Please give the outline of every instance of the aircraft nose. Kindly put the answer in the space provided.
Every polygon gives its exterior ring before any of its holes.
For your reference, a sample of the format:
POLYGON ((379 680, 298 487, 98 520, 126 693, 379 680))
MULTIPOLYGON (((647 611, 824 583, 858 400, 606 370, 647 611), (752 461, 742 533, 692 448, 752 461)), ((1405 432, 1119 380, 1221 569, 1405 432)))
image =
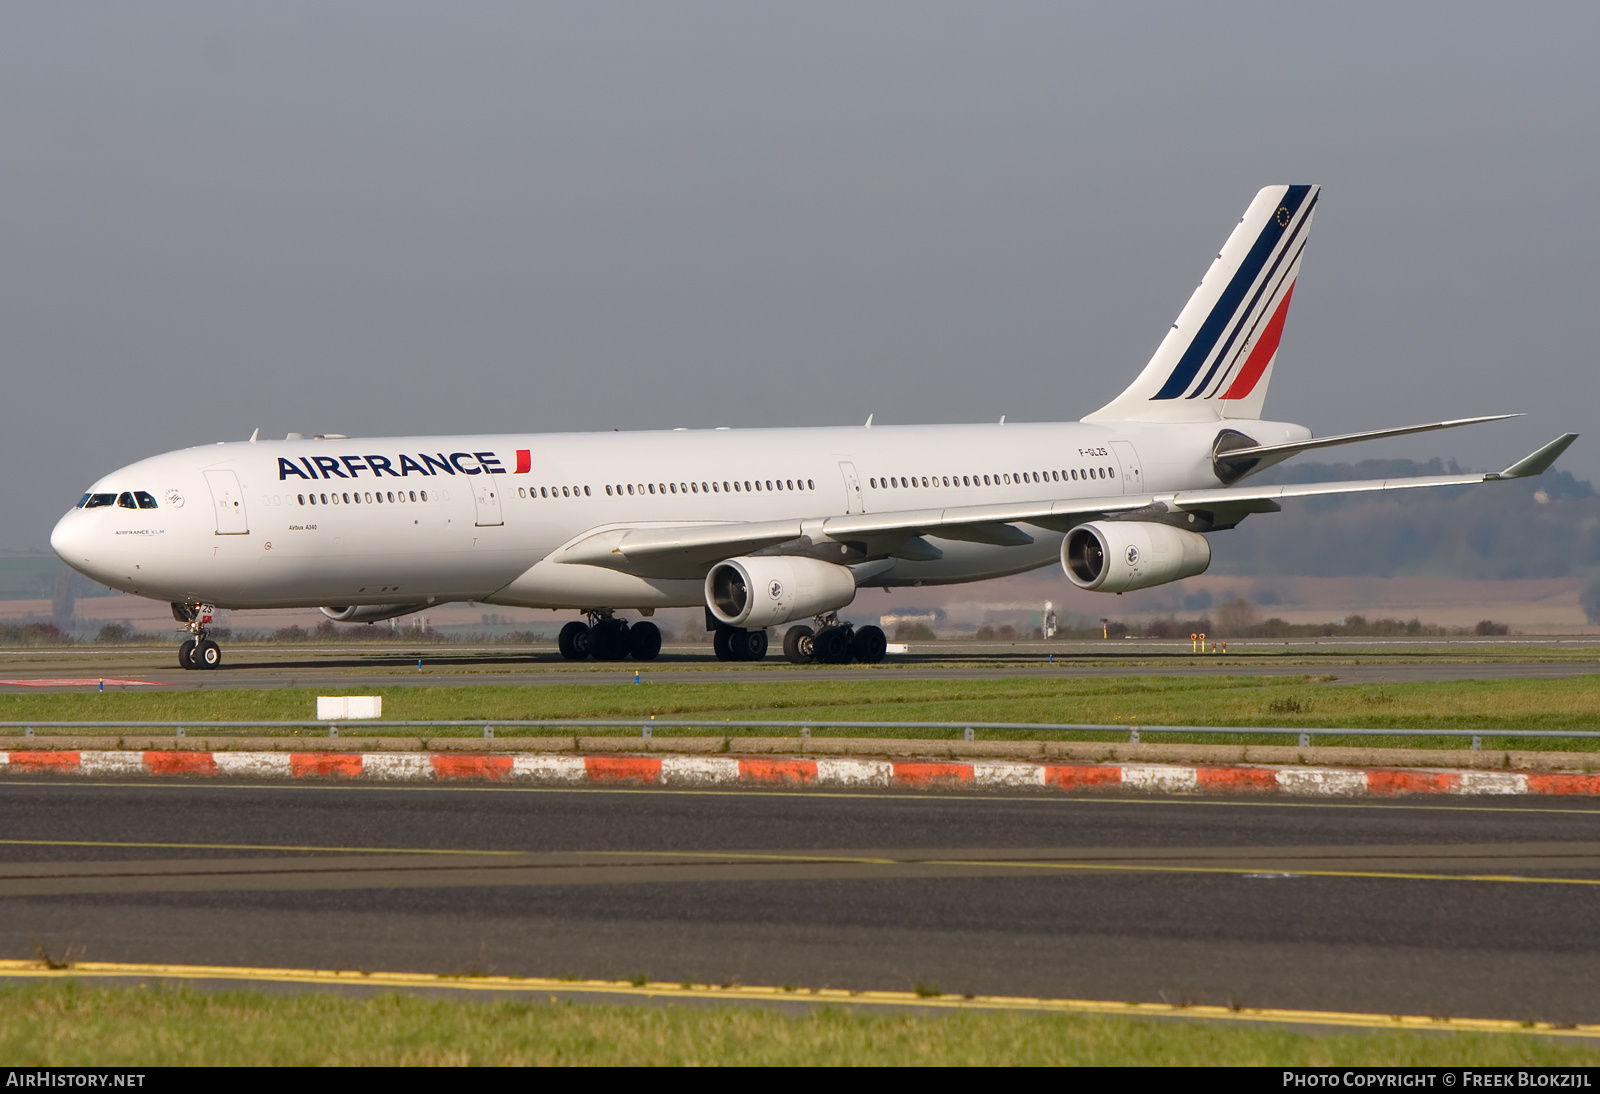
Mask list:
POLYGON ((91 527, 81 511, 74 510, 61 517, 50 535, 50 545, 57 555, 69 565, 79 569, 92 565, 94 536, 91 527))

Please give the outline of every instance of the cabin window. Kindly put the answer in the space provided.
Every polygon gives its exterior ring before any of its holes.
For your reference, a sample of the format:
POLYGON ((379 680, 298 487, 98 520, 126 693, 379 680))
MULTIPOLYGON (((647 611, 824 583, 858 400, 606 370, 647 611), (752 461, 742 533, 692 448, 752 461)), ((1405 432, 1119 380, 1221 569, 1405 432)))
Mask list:
POLYGON ((583 488, 584 496, 587 497, 592 496, 590 487, 586 485, 583 488))

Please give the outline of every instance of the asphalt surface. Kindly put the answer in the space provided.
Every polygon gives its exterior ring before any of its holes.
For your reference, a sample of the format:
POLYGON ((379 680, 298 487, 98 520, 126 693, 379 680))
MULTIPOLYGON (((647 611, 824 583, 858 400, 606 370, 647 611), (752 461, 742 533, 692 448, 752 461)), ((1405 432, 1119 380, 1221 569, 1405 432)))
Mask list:
POLYGON ((1261 642, 1235 643, 1231 654, 1195 655, 1189 643, 1104 642, 987 644, 946 642, 927 652, 921 644, 876 666, 792 666, 775 653, 762 663, 722 664, 699 646, 669 647, 655 663, 565 663, 552 649, 510 650, 504 647, 392 649, 352 646, 225 646, 223 668, 190 672, 177 668, 175 647, 18 651, 0 655, 0 693, 37 689, 32 680, 67 681, 57 686, 77 689, 102 678, 188 688, 364 687, 400 684, 425 686, 587 684, 632 683, 635 673, 653 681, 719 682, 798 678, 822 680, 877 678, 889 673, 903 679, 973 679, 1030 676, 1090 677, 1114 675, 1303 675, 1330 672, 1345 684, 1511 678, 1555 678, 1600 673, 1600 637, 1482 639, 1478 640, 1341 640, 1336 644, 1261 642))
POLYGON ((971 794, 560 790, 497 786, 253 785, 200 781, 107 781, 9 777, 0 781, 0 956, 117 961, 681 981, 950 992, 1584 1022, 1600 1020, 1600 807, 1589 803, 1255 801, 971 794))

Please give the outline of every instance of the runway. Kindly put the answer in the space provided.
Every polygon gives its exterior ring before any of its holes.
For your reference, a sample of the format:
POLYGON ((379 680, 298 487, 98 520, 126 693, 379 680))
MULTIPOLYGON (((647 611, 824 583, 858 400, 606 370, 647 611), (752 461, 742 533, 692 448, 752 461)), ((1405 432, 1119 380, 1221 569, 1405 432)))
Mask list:
POLYGON ((0 956, 154 963, 349 969, 890 990, 1436 1015, 1586 1023, 1599 1019, 1600 936, 1591 911, 1600 892, 1600 808, 1589 804, 1383 803, 756 791, 557 790, 480 785, 420 787, 80 781, 11 778, 0 785, 0 956))
POLYGON ((1193 654, 1189 643, 1105 642, 988 644, 947 642, 918 645, 875 666, 794 666, 774 655, 760 663, 724 664, 699 645, 668 647, 656 662, 605 664, 563 661, 553 650, 499 647, 377 648, 351 644, 316 647, 288 645, 227 645, 221 669, 187 672, 176 667, 174 649, 159 647, 5 651, 0 657, 0 694, 36 688, 35 681, 66 681, 45 686, 83 688, 101 679, 141 681, 134 687, 234 688, 516 685, 630 684, 635 679, 705 683, 782 679, 839 680, 882 678, 956 680, 1033 676, 1092 677, 1131 675, 1208 676, 1299 676, 1333 673, 1341 684, 1516 678, 1561 678, 1600 672, 1600 638, 1536 638, 1485 640, 1341 640, 1336 644, 1237 642, 1229 655, 1193 654))

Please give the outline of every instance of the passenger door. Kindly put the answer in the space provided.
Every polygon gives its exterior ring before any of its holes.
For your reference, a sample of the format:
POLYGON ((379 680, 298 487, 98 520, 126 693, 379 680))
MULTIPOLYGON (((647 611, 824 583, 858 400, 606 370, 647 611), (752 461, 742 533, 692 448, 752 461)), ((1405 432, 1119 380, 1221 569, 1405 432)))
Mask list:
POLYGON ((865 513, 865 510, 859 478, 852 462, 842 461, 839 464, 845 487, 846 505, 845 515, 865 513))
POLYGON ((212 496, 217 523, 216 535, 240 535, 249 533, 248 522, 242 491, 236 473, 231 470, 206 470, 204 474, 212 496))
POLYGON ((1111 447, 1120 465, 1123 494, 1138 494, 1146 492, 1142 479, 1142 469, 1136 451, 1130 442, 1123 441, 1112 441, 1111 447))
POLYGON ((498 486, 499 476, 493 476, 486 472, 473 478, 473 490, 476 512, 476 526, 481 527, 502 526, 503 522, 501 503, 498 486))

